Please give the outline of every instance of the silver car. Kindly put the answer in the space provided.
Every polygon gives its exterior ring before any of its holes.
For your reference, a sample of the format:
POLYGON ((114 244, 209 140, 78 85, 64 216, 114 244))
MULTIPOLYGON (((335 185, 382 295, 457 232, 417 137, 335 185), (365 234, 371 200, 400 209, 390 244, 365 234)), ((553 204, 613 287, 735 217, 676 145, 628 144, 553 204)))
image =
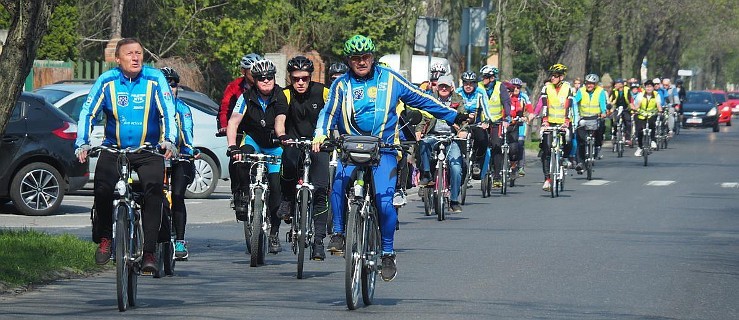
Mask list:
MULTIPOLYGON (((179 90, 178 97, 190 106, 193 118, 193 145, 201 151, 201 158, 195 160, 196 174, 194 182, 187 187, 186 198, 208 198, 215 189, 219 179, 227 180, 229 176, 228 167, 228 160, 226 156, 227 144, 224 137, 216 137, 217 127, 216 119, 219 105, 202 93, 191 91, 184 87, 179 90)), ((92 86, 92 83, 60 83, 41 87, 33 92, 43 96, 46 100, 69 115, 74 119, 79 119, 79 114, 83 105, 92 86)), ((91 146, 99 145, 103 138, 103 121, 98 121, 91 135, 91 146)), ((90 181, 93 181, 96 158, 90 158, 90 181)))

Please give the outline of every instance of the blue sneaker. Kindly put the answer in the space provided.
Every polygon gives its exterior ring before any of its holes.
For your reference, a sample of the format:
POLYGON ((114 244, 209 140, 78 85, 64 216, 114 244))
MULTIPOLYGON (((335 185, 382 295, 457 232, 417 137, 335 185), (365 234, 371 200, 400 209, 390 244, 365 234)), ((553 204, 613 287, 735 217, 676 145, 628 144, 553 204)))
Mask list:
POLYGON ((176 240, 175 243, 175 256, 176 260, 187 260, 189 256, 188 250, 187 247, 187 242, 183 240, 176 240))

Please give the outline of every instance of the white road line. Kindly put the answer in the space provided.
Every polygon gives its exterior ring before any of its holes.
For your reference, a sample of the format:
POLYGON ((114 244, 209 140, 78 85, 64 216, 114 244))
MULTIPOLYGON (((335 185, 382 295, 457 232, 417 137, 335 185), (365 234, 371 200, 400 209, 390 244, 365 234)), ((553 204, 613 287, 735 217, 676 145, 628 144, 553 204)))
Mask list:
POLYGON ((724 182, 720 184, 722 188, 739 188, 739 182, 724 182))
POLYGON ((661 181, 657 180, 655 181, 649 181, 644 185, 648 186, 668 186, 675 183, 677 181, 661 181))
POLYGON ((582 183, 582 185, 593 186, 600 186, 609 184, 612 181, 604 180, 592 180, 582 183))

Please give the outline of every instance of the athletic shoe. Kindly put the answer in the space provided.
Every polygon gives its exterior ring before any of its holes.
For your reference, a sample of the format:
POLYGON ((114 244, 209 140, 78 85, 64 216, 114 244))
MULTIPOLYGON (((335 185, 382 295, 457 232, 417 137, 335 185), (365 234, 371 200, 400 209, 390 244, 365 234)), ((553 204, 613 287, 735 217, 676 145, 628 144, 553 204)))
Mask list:
POLYGON ((101 238, 98 248, 95 253, 95 260, 98 265, 103 265, 107 264, 110 259, 111 255, 111 251, 112 243, 111 239, 107 238, 101 238))
POLYGON ((277 215, 280 219, 284 219, 284 220, 288 219, 291 215, 291 212, 292 202, 283 200, 282 202, 281 200, 279 207, 277 211, 277 215))
POLYGON ((156 274, 158 270, 157 267, 157 262, 155 254, 151 252, 144 252, 142 267, 141 272, 146 273, 156 274))
POLYGON ((651 141, 650 145, 652 149, 656 149, 657 147, 657 145, 655 141, 651 141))
POLYGON ((399 207, 403 206, 407 203, 405 193, 401 191, 397 191, 394 193, 393 200, 393 204, 395 207, 399 207))
POLYGON ((396 254, 383 254, 382 256, 381 271, 381 275, 383 280, 387 282, 392 281, 397 275, 396 254))
POLYGON ((175 258, 178 260, 185 260, 189 257, 189 253, 187 247, 187 242, 183 240, 176 240, 175 243, 175 258))
POLYGON ((322 240, 321 242, 317 242, 313 244, 313 252, 311 258, 311 260, 320 261, 324 261, 326 256, 324 246, 322 240))
POLYGON ((452 201, 451 200, 450 205, 451 211, 454 213, 460 213, 462 212, 462 208, 460 204, 458 202, 452 201))
POLYGON ((542 189, 547 192, 551 191, 551 179, 549 178, 547 178, 544 183, 542 189))
POLYGON ((481 171, 480 165, 477 163, 473 163, 472 170, 472 179, 478 180, 480 179, 481 171))
POLYGON ((520 169, 519 167, 518 174, 520 177, 524 177, 526 173, 525 172, 523 167, 521 167, 520 169))
POLYGON ((577 163, 576 167, 575 167, 577 174, 583 174, 583 167, 582 163, 577 163))
POLYGON ((270 235, 269 238, 269 253, 277 254, 278 253, 282 251, 282 249, 278 235, 270 235))
POLYGON ((343 235, 335 233, 331 237, 327 250, 333 253, 343 252, 344 250, 344 244, 345 240, 343 235))
POLYGON ((637 150, 636 150, 634 155, 637 157, 641 157, 643 153, 643 149, 641 148, 637 148, 637 150))

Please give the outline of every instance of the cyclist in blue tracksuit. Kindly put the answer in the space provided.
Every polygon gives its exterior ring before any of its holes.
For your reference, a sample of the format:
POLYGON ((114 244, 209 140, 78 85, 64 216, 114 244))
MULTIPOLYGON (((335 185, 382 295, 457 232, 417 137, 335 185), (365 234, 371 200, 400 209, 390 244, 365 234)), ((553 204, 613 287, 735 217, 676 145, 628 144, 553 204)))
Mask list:
MULTIPOLYGON (((173 143, 176 139, 175 107, 172 93, 166 79, 160 70, 143 66, 143 47, 137 39, 125 38, 118 42, 116 48, 116 60, 118 67, 105 72, 96 80, 82 108, 78 124, 78 135, 75 143, 77 156, 80 162, 85 162, 90 148, 90 134, 93 124, 103 112, 105 116, 105 125, 103 145, 108 146, 116 145, 121 148, 136 148, 147 143, 158 145, 167 150, 164 157, 170 157, 177 152, 173 143)), ((131 165, 138 173, 144 193, 143 222, 144 238, 142 272, 157 272, 155 249, 162 215, 164 160, 159 156, 148 153, 128 155, 131 165)), ((119 177, 116 161, 117 156, 112 153, 103 151, 99 157, 95 171, 94 191, 96 214, 93 219, 93 240, 99 244, 95 257, 96 263, 105 264, 110 259, 111 249, 114 186, 119 177)))
MULTIPOLYGON (((398 126, 398 102, 402 101, 406 104, 427 111, 437 118, 452 123, 467 114, 457 115, 456 111, 444 106, 437 100, 422 91, 391 69, 377 65, 374 60, 375 47, 371 39, 361 35, 356 35, 345 42, 343 53, 348 59, 350 71, 333 82, 329 94, 327 103, 319 117, 314 138, 314 151, 318 151, 321 143, 325 140, 330 130, 335 129, 342 134, 375 136, 381 138, 384 143, 399 143, 398 126)), ((390 282, 396 274, 395 252, 393 248, 393 241, 397 218, 397 212, 392 203, 396 185, 397 152, 383 149, 379 165, 372 170, 376 178, 374 184, 377 191, 376 198, 380 219, 379 223, 382 236, 382 279, 390 282)), ((355 166, 344 166, 340 163, 336 170, 331 198, 331 209, 333 213, 333 234, 327 250, 334 252, 344 251, 344 231, 343 212, 347 206, 344 192, 355 166)))
MULTIPOLYGON (((465 105, 465 111, 474 117, 469 120, 471 124, 478 123, 483 119, 491 119, 488 107, 488 98, 486 90, 477 85, 478 78, 476 73, 472 71, 467 71, 462 74, 461 78, 463 85, 455 91, 463 98, 465 105)), ((475 150, 473 158, 473 165, 480 167, 485 155, 489 142, 487 132, 482 127, 476 126, 470 126, 474 143, 473 143, 475 150)))

